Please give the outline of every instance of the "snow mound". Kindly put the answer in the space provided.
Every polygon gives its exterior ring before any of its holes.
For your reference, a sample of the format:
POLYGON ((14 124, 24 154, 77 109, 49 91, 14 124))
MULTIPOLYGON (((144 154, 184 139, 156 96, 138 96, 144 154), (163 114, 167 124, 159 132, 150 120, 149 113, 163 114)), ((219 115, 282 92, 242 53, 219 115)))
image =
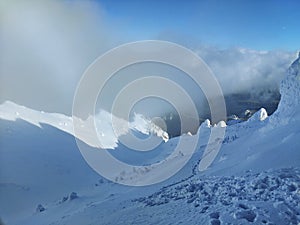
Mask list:
POLYGON ((254 121, 264 121, 268 116, 266 109, 262 108, 260 110, 253 114, 253 116, 248 119, 249 122, 254 121))
POLYGON ((211 123, 209 119, 206 119, 202 124, 201 122, 200 128, 199 126, 198 132, 201 130, 209 128, 211 128, 211 123))
POLYGON ((225 121, 219 121, 217 125, 215 126, 218 127, 223 128, 227 126, 225 121))

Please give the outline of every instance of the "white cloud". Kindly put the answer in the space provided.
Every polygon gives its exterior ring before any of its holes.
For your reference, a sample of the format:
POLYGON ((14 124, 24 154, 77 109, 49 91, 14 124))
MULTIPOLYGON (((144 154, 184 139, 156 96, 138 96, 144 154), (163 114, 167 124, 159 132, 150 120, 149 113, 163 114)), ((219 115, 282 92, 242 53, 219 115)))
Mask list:
POLYGON ((70 113, 71 109, 73 96, 78 80, 86 68, 98 55, 103 53, 115 45, 113 38, 112 32, 106 24, 101 9, 97 3, 90 1, 74 1, 70 2, 56 1, 33 1, 7 1, 3 2, 1 7, 0 50, 1 57, 0 88, 1 92, 0 97, 0 101, 11 100, 31 107, 48 111, 60 111, 70 113))
POLYGON ((253 95, 259 94, 262 91, 267 93, 267 90, 274 91, 278 91, 280 81, 285 76, 287 68, 294 59, 297 54, 286 51, 257 51, 248 49, 238 48, 220 49, 213 47, 200 47, 197 51, 198 55, 204 59, 204 60, 212 70, 218 79, 223 90, 224 94, 230 94, 243 92, 244 93, 249 93, 253 95))
MULTIPOLYGON (((89 64, 100 55, 118 44, 127 41, 125 36, 118 35, 118 28, 110 25, 110 21, 106 21, 104 13, 98 3, 91 1, 32 1, 3 1, 0 10, 1 15, 0 42, 0 64, 1 68, 0 75, 0 102, 10 100, 32 108, 53 112, 71 113, 73 97, 79 79, 89 64)), ((201 46, 196 51, 210 67, 217 77, 225 94, 245 92, 261 98, 269 99, 274 91, 278 91, 278 85, 291 61, 295 58, 294 53, 282 51, 270 51, 266 52, 234 48, 225 50, 214 47, 201 46)), ((192 94, 197 98, 198 91, 192 94)))

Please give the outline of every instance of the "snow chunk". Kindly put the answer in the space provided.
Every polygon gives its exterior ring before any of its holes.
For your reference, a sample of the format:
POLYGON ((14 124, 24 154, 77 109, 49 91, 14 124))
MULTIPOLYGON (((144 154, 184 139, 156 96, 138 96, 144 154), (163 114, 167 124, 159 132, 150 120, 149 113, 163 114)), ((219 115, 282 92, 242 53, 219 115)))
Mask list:
POLYGON ((211 127, 211 123, 209 119, 206 119, 201 125, 200 127, 210 128, 211 127))
POLYGON ((254 221, 256 217, 257 216, 255 212, 251 210, 246 210, 244 211, 240 211, 235 214, 237 219, 244 219, 248 221, 249 222, 254 222, 254 221))
POLYGON ((260 110, 253 114, 253 116, 247 121, 264 121, 268 116, 266 109, 262 108, 260 110))
POLYGON ((268 115, 267 111, 263 108, 261 108, 260 112, 259 110, 260 114, 259 120, 261 121, 265 120, 268 116, 268 115))
POLYGON ((223 128, 227 126, 225 121, 219 121, 217 125, 217 127, 222 127, 223 128))

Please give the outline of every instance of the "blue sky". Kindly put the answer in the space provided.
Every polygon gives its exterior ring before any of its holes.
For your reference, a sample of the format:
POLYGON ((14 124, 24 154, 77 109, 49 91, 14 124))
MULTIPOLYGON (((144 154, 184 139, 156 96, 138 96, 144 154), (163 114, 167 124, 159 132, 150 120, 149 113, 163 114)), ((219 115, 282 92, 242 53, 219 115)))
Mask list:
POLYGON ((204 44, 215 45, 222 47, 241 47, 262 50, 284 49, 293 51, 300 48, 300 28, 299 24, 300 10, 300 1, 294 0, 280 1, 282 0, 261 0, 245 1, 231 0, 227 1, 215 0, 188 1, 152 0, 112 0, 98 0, 105 13, 106 18, 121 28, 121 33, 133 40, 148 39, 164 39, 168 40, 181 39, 184 41, 196 41, 204 44))

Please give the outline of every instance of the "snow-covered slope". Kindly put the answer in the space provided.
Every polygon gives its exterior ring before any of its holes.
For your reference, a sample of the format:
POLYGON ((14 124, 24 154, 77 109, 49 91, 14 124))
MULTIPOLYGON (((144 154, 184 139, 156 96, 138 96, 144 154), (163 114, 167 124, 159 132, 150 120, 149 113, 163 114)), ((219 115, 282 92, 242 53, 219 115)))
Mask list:
POLYGON ((38 111, 27 108, 25 106, 21 106, 9 101, 7 101, 0 105, 0 118, 5 120, 14 121, 20 119, 39 127, 43 124, 47 124, 74 136, 92 147, 99 147, 105 149, 113 149, 118 146, 118 140, 119 136, 128 134, 132 129, 147 135, 153 134, 161 138, 166 142, 168 141, 169 137, 167 133, 150 120, 137 113, 132 122, 125 121, 124 119, 118 118, 103 110, 101 110, 94 117, 90 117, 85 120, 82 120, 75 117, 69 117, 65 115, 56 113, 46 113, 42 111, 38 111), (97 142, 93 139, 89 138, 90 132, 90 124, 95 122, 96 128, 99 134, 98 137, 99 141, 97 142), (113 116, 115 123, 122 127, 117 134, 114 132, 111 121, 113 116), (74 129, 73 122, 75 121, 80 124, 83 132, 74 133, 74 129), (126 124, 129 123, 129 126, 126 124))
MULTIPOLYGON (((186 224, 299 224, 300 220, 300 172, 300 142, 300 103, 300 74, 300 56, 291 66, 281 85, 281 101, 276 112, 268 117, 264 109, 257 112, 248 121, 227 126, 220 124, 219 129, 226 129, 226 134, 217 157, 207 170, 199 171, 199 166, 211 129, 216 129, 206 120, 197 131, 200 137, 196 151, 184 168, 171 178, 159 184, 146 187, 132 187, 124 186, 107 181, 93 171, 85 162, 78 150, 72 131, 71 118, 61 115, 38 112, 10 103, 6 103, 0 106, 0 216, 5 224, 26 224, 30 225, 53 224, 186 224)), ((155 151, 135 153, 119 143, 114 152, 114 156, 129 163, 149 163, 162 160, 170 153, 181 137, 177 137, 161 144, 155 151)), ((196 136, 183 135, 184 142, 193 142, 196 136)), ((175 165, 184 156, 179 155, 168 162, 175 165)))

